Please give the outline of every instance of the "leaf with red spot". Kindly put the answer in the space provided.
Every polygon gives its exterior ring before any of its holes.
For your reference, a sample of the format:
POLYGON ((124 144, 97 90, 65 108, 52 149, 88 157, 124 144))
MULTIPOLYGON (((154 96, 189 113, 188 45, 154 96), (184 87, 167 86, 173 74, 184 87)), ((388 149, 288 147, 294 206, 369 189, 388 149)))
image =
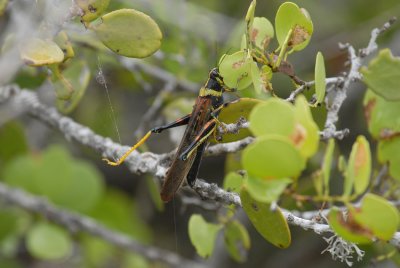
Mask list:
POLYGON ((370 233, 361 226, 354 222, 352 218, 348 217, 346 220, 342 212, 337 208, 332 208, 328 215, 328 220, 329 224, 336 234, 340 236, 344 239, 351 242, 356 243, 363 244, 372 243, 372 240, 370 238, 370 233))
POLYGON ((346 174, 344 188, 344 196, 350 196, 351 192, 354 185, 354 190, 357 195, 361 194, 365 191, 368 186, 371 172, 371 156, 370 147, 368 142, 364 136, 359 136, 356 141, 353 145, 348 164, 346 174))
POLYGON ((391 239, 396 232, 399 221, 399 215, 397 209, 385 199, 379 196, 372 194, 366 194, 363 199, 360 207, 355 207, 349 204, 346 218, 338 209, 333 208, 328 215, 328 220, 330 225, 335 232, 346 240, 356 243, 371 243, 376 238, 386 241, 391 239))
POLYGON ((243 51, 239 51, 229 55, 223 55, 220 62, 219 69, 220 73, 224 79, 224 83, 231 88, 235 88, 239 90, 247 88, 252 82, 251 71, 252 58, 248 56, 247 52, 243 51))

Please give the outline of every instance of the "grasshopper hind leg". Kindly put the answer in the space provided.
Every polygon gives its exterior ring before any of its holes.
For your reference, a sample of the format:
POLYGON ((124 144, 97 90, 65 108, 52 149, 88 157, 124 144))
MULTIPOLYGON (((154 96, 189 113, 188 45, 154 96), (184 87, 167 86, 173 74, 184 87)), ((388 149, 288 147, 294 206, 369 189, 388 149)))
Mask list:
POLYGON ((202 143, 198 148, 196 154, 195 159, 192 166, 189 171, 187 177, 187 182, 190 187, 193 188, 195 184, 199 169, 202 157, 207 143, 202 143))

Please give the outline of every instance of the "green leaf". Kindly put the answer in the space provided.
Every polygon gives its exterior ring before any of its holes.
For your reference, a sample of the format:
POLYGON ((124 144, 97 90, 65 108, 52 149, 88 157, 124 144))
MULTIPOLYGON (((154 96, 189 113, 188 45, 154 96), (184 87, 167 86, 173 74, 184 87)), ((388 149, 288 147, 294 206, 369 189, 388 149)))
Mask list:
POLYGON ((250 36, 253 22, 254 20, 254 16, 256 4, 256 2, 257 1, 253 0, 250 5, 247 12, 245 19, 246 25, 245 35, 246 39, 246 48, 251 48, 250 36))
POLYGON ((242 163, 244 168, 253 176, 265 179, 284 178, 295 178, 300 175, 305 166, 305 162, 299 152, 287 138, 280 136, 273 135, 269 136, 265 136, 257 139, 257 141, 247 147, 242 154, 242 163))
POLYGON ((364 136, 358 136, 357 139, 353 145, 350 155, 346 173, 344 194, 348 196, 351 192, 351 185, 354 184, 355 195, 356 194, 358 195, 363 193, 366 189, 369 183, 371 170, 371 156, 370 147, 368 142, 364 136))
POLYGON ((252 29, 250 35, 251 41, 256 47, 262 51, 266 51, 270 42, 270 41, 274 36, 274 30, 273 26, 269 20, 263 17, 255 17, 253 22, 252 29))
POLYGON ((306 99, 302 94, 296 98, 294 109, 296 123, 294 133, 289 137, 291 140, 299 150, 301 154, 304 158, 308 158, 312 156, 317 152, 319 144, 320 138, 319 133, 319 129, 313 118, 311 113, 310 108, 306 99))
POLYGON ((259 94, 262 92, 263 86, 262 80, 261 73, 257 65, 257 63, 253 62, 252 61, 250 68, 250 72, 252 80, 253 86, 257 94, 259 94))
POLYGON ((24 131, 22 125, 15 121, 10 121, 0 127, 0 163, 6 163, 13 159, 17 156, 27 152, 28 147, 24 131))
POLYGON ((340 236, 344 239, 351 242, 355 243, 364 244, 373 243, 367 230, 366 230, 361 226, 354 222, 353 219, 349 218, 346 220, 342 213, 339 209, 334 207, 330 211, 328 215, 328 220, 329 224, 336 234, 340 236))
POLYGON ((329 139, 328 144, 326 148, 322 165, 323 188, 323 190, 324 196, 328 196, 330 192, 329 190, 329 186, 330 176, 332 164, 333 156, 335 145, 335 141, 333 138, 329 139))
POLYGON ((363 75, 363 80, 372 91, 381 96, 386 100, 391 101, 400 100, 400 92, 398 83, 398 79, 400 76, 400 57, 394 57, 389 49, 384 49, 379 51, 379 54, 369 63, 368 67, 363 67, 359 70, 363 75))
POLYGON ((364 196, 360 207, 354 207, 350 205, 348 207, 348 214, 346 220, 338 210, 331 210, 328 216, 329 222, 331 226, 340 236, 349 241, 357 243, 371 243, 375 237, 376 238, 386 241, 391 239, 396 231, 400 221, 399 215, 397 209, 385 199, 376 195, 368 193, 364 196))
POLYGON ((64 55, 64 62, 68 59, 73 58, 75 55, 72 45, 66 32, 64 31, 60 31, 56 36, 54 41, 60 48, 63 51, 64 55))
POLYGON ((271 203, 278 200, 280 196, 289 184, 292 183, 292 180, 288 178, 282 178, 269 180, 265 180, 251 176, 249 176, 245 182, 245 186, 252 198, 259 202, 267 203, 271 203))
MULTIPOLYGON (((242 98, 230 103, 227 107, 223 108, 220 113, 218 119, 222 122, 226 124, 237 123, 241 117, 248 120, 250 114, 253 109, 257 104, 261 103, 261 101, 257 99, 247 98, 242 98)), ((221 136, 221 140, 218 140, 218 143, 221 143, 237 141, 249 136, 251 136, 250 130, 246 128, 241 128, 237 134, 229 133, 225 134, 221 136)), ((211 142, 217 142, 212 137, 211 142)))
POLYGON ((152 234, 148 225, 143 222, 143 217, 139 215, 139 211, 134 201, 122 192, 115 190, 107 189, 107 191, 97 203, 95 207, 88 211, 88 215, 96 219, 103 224, 112 229, 126 234, 139 241, 147 243, 151 241, 152 234))
POLYGON ((364 101, 365 116, 368 124, 369 130, 373 137, 377 139, 389 139, 396 136, 396 135, 400 134, 400 120, 398 120, 398 116, 400 113, 400 102, 388 101, 381 97, 377 95, 370 90, 368 90, 365 96, 364 101))
POLYGON ((193 214, 190 219, 188 228, 189 236, 192 243, 196 249, 196 251, 201 257, 206 258, 212 255, 217 234, 221 228, 221 225, 215 224, 210 223, 206 222, 202 216, 197 214, 193 214))
POLYGON ((160 194, 160 190, 158 186, 154 180, 153 181, 153 176, 146 176, 146 182, 148 190, 150 194, 151 199, 153 202, 158 211, 163 211, 164 209, 164 203, 161 199, 160 194))
POLYGON ((13 186, 24 189, 32 193, 38 194, 38 190, 36 185, 37 175, 37 167, 39 159, 32 159, 29 155, 24 155, 15 158, 11 161, 5 166, 3 174, 4 180, 8 185, 13 186))
POLYGON ((20 220, 21 216, 16 209, 12 208, 6 208, 2 207, 0 211, 0 241, 1 241, 11 235, 15 235, 15 234, 18 229, 18 220, 20 220))
POLYGON ((384 163, 389 162, 389 174, 394 178, 398 180, 400 180, 400 153, 399 155, 400 149, 400 137, 396 137, 388 140, 383 140, 378 143, 378 158, 381 163, 384 163))
POLYGON ((110 0, 75 0, 75 2, 81 9, 83 13, 81 17, 84 22, 90 22, 98 18, 107 8, 109 4, 110 0))
POLYGON ((221 61, 219 65, 219 71, 223 78, 224 82, 227 86, 231 88, 235 88, 239 90, 247 88, 252 82, 251 72, 251 68, 252 60, 248 55, 246 51, 238 51, 233 54, 229 55, 224 54, 221 58, 221 61))
POLYGON ((347 163, 345 157, 343 155, 339 155, 338 162, 338 170, 342 173, 344 174, 346 171, 347 167, 347 163))
POLYGON ((399 215, 397 209, 390 203, 385 199, 379 196, 369 193, 364 196, 361 204, 361 208, 357 209, 349 210, 357 223, 363 226, 370 231, 372 235, 382 240, 386 241, 391 239, 396 231, 399 224, 399 215))
POLYGON ((274 245, 280 248, 286 248, 290 245, 291 241, 291 236, 289 228, 286 220, 278 206, 273 212, 270 208, 270 204, 266 203, 262 203, 257 201, 253 199, 249 193, 243 188, 240 195, 242 203, 243 208, 256 230, 260 233, 262 237, 274 245))
POLYGON ((236 172, 229 172, 225 177, 224 179, 223 186, 224 189, 232 192, 236 192, 239 193, 244 179, 242 178, 244 177, 236 172))
POLYGON ((228 251, 232 258, 238 262, 245 262, 247 258, 247 251, 250 247, 250 238, 246 228, 238 221, 234 220, 235 221, 229 221, 226 225, 224 232, 225 241, 225 245, 228 251))
POLYGON ((94 166, 88 163, 82 162, 76 162, 72 167, 72 176, 70 179, 70 185, 68 189, 64 189, 64 193, 67 192, 73 192, 73 199, 70 193, 68 195, 64 195, 66 199, 62 201, 66 207, 79 211, 87 211, 95 206, 100 199, 104 192, 104 187, 102 175, 94 166))
POLYGON ((270 67, 267 65, 263 65, 261 68, 260 77, 262 85, 262 89, 269 91, 272 91, 272 86, 271 81, 273 72, 272 71, 271 67, 270 67))
POLYGON ((279 8, 276 15, 275 20, 275 29, 278 42, 281 47, 283 47, 289 33, 291 32, 291 36, 288 40, 288 47, 294 48, 292 49, 296 51, 301 50, 306 47, 310 39, 313 32, 313 25, 311 20, 306 13, 301 10, 295 3, 289 2, 284 2, 279 8))
POLYGON ((326 90, 326 81, 325 83, 326 77, 324 59, 324 58, 321 52, 318 52, 317 54, 315 66, 315 81, 316 99, 315 106, 316 106, 324 101, 325 94, 326 90))
POLYGON ((26 238, 26 244, 27 248, 32 255, 37 258, 47 260, 54 260, 64 258, 68 256, 72 253, 72 243, 71 239, 68 234, 65 230, 57 226, 42 222, 33 226, 29 231, 26 238))
POLYGON ((91 236, 86 234, 82 234, 79 239, 79 243, 84 253, 84 264, 86 264, 81 267, 101 267, 105 263, 110 260, 114 256, 118 254, 115 248, 104 240, 97 237, 91 236))
MULTIPOLYGON (((86 62, 84 61, 75 60, 70 62, 70 63, 62 72, 63 77, 67 80, 73 91, 72 95, 66 100, 58 99, 57 106, 61 112, 65 113, 69 113, 73 111, 77 106, 85 93, 89 83, 91 75, 90 70, 86 62)), ((55 78, 52 82, 57 95, 59 95, 68 90, 65 83, 61 79, 55 78)))
POLYGON ((35 168, 35 172, 36 178, 34 182, 39 193, 48 197, 53 202, 60 205, 64 205, 65 200, 70 199, 73 192, 69 192, 70 184, 70 180, 73 176, 73 172, 71 163, 71 159, 67 151, 62 146, 52 146, 45 151, 40 157, 41 157, 35 168))
POLYGON ((106 14, 102 18, 102 23, 92 28, 103 43, 103 44, 116 53, 128 57, 141 58, 148 57, 158 50, 161 44, 162 34, 156 22, 149 16, 133 9, 121 9, 106 14))
POLYGON ((271 98, 256 106, 252 111, 249 118, 250 124, 250 130, 257 136, 272 134, 276 134, 286 136, 288 136, 293 133, 295 124, 295 120, 294 107, 287 102, 277 98, 271 98))
POLYGON ((23 45, 20 51, 20 55, 22 60, 28 65, 33 66, 41 66, 53 64, 60 63, 64 60, 64 54, 60 48, 56 43, 51 40, 45 40, 37 38, 33 38, 26 41, 23 45))
POLYGON ((255 9, 256 5, 256 1, 254 0, 253 0, 250 5, 246 14, 245 21, 251 26, 252 23, 254 18, 255 9))
POLYGON ((121 267, 125 267, 144 268, 151 268, 152 266, 150 262, 142 255, 138 254, 128 253, 124 255, 121 267))
POLYGON ((5 181, 11 185, 21 187, 36 194, 43 195, 56 204, 72 209, 80 211, 86 211, 94 206, 100 198, 103 192, 104 188, 102 176, 94 167, 87 163, 83 162, 74 162, 68 153, 63 147, 57 146, 51 146, 42 155, 26 156, 16 159, 7 166, 4 177, 5 181))

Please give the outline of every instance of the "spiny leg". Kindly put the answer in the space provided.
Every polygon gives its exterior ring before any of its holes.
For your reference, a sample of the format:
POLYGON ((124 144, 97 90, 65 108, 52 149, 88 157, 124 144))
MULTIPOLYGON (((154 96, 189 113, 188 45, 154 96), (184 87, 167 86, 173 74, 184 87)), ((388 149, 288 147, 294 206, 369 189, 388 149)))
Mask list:
POLYGON ((141 139, 133 146, 123 155, 116 161, 111 161, 107 158, 103 158, 103 161, 106 161, 107 164, 113 166, 117 166, 123 163, 128 156, 141 145, 150 137, 152 133, 160 133, 165 130, 168 129, 188 124, 189 120, 190 120, 191 114, 189 114, 173 122, 163 126, 156 127, 147 132, 145 136, 141 139))

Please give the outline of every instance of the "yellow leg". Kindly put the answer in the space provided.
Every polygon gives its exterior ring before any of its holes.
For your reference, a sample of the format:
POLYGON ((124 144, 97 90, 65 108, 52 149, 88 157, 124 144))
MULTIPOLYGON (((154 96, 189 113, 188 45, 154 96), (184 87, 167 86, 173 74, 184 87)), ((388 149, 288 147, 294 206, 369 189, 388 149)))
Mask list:
POLYGON ((106 161, 108 165, 115 166, 117 166, 123 163, 126 158, 135 150, 147 140, 150 136, 152 132, 150 130, 143 138, 132 147, 121 157, 115 162, 111 161, 106 158, 103 158, 103 161, 106 161))

